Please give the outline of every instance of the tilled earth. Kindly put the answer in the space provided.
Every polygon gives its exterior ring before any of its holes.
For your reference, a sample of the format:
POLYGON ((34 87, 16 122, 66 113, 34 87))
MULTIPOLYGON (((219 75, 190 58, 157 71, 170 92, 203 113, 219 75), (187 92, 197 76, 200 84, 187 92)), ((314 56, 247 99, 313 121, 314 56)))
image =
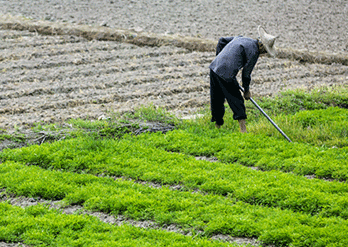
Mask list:
POLYGON ((0 35, 4 45, 0 51, 0 69, 2 76, 0 80, 1 118, 0 128, 10 128, 14 126, 25 125, 41 122, 57 122, 72 118, 98 118, 115 111, 129 111, 140 105, 146 105, 150 103, 172 109, 184 109, 188 107, 200 107, 207 101, 206 97, 209 86, 206 82, 206 70, 205 65, 209 62, 211 55, 206 53, 191 53, 183 49, 168 47, 152 48, 112 42, 89 42, 83 39, 75 37, 51 36, 38 36, 34 33, 10 31, 2 31, 0 35))
POLYGON ((277 45, 284 47, 292 47, 298 49, 306 49, 318 51, 348 52, 347 38, 348 34, 348 4, 346 0, 315 1, 307 0, 289 0, 285 1, 269 0, 218 0, 136 0, 102 0, 94 1, 86 0, 82 1, 70 0, 0 0, 0 13, 7 14, 20 15, 36 19, 44 19, 54 21, 96 25, 103 25, 118 28, 140 30, 155 33, 172 33, 187 36, 199 36, 216 40, 222 36, 229 36, 242 35, 257 38, 257 25, 264 25, 271 34, 280 35, 277 45))
MULTIPOLYGON (((137 106, 152 104, 166 108, 180 115, 190 114, 209 103, 209 65, 214 58, 214 52, 192 52, 185 49, 167 46, 157 47, 141 47, 130 44, 104 41, 89 41, 80 37, 70 36, 44 36, 24 31, 0 30, 0 74, 0 129, 12 129, 19 126, 29 127, 36 123, 57 123, 72 118, 95 119, 102 118, 113 112, 120 112, 131 111, 137 106)), ((348 79, 347 65, 328 65, 304 63, 283 59, 261 57, 253 73, 253 80, 251 88, 254 95, 272 95, 282 90, 292 88, 312 88, 319 85, 329 85, 347 83, 348 79)))

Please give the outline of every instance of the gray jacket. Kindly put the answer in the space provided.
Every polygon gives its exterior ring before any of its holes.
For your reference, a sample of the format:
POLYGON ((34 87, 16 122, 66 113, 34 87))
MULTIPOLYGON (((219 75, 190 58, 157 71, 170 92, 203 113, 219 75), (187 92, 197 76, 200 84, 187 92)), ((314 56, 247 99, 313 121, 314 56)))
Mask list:
POLYGON ((209 68, 226 81, 234 83, 236 80, 236 76, 239 70, 243 68, 242 75, 242 84, 245 90, 248 91, 251 79, 251 73, 257 61, 259 56, 258 41, 250 38, 240 36, 236 37, 230 37, 220 38, 217 46, 216 53, 216 57, 210 65, 209 68))

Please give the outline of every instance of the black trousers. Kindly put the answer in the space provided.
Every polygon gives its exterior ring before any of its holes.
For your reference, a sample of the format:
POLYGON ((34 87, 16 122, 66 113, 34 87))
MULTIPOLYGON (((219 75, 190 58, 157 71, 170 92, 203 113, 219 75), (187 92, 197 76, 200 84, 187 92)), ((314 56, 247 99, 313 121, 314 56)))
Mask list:
POLYGON ((236 77, 233 83, 225 81, 224 79, 220 77, 214 72, 210 69, 210 86, 211 108, 212 117, 211 121, 219 125, 223 125, 224 122, 223 119, 225 111, 224 103, 226 98, 229 105, 233 112, 233 120, 247 119, 246 112, 243 96, 240 91, 238 83, 236 77))

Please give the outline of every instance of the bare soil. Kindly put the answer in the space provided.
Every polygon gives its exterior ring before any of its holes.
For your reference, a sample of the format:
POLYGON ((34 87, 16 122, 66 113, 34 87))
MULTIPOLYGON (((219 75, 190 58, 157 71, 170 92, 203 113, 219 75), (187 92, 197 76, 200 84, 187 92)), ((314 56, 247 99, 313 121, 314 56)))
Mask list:
MULTIPOLYGON (((106 41, 89 41, 83 38, 74 36, 45 36, 25 31, 0 30, 1 45, 0 50, 0 129, 12 129, 16 127, 30 127, 37 123, 60 123, 72 118, 95 119, 117 112, 131 111, 140 106, 152 103, 156 106, 164 107, 180 115, 191 114, 209 103, 209 65, 214 58, 214 52, 192 52, 186 49, 167 46, 156 47, 136 46, 131 44, 106 41)), ((253 73, 252 91, 253 95, 273 95, 284 89, 295 88, 311 88, 321 85, 330 85, 347 83, 348 73, 347 66, 336 64, 331 65, 302 63, 298 61, 265 57, 260 59, 253 73)))
MULTIPOLYGON (((141 47, 129 44, 94 40, 90 41, 78 36, 66 35, 43 36, 34 32, 22 31, 0 30, 0 129, 12 129, 16 127, 29 127, 39 122, 51 123, 63 122, 70 118, 96 119, 114 112, 131 111, 135 107, 152 103, 157 106, 163 106, 179 115, 188 115, 209 103, 209 64, 214 58, 214 52, 193 52, 186 49, 169 46, 159 47, 141 47)), ((257 36, 257 26, 262 23, 270 33, 280 36, 277 42, 277 47, 287 47, 317 52, 324 51, 334 54, 348 54, 347 36, 348 32, 348 5, 346 1, 282 1, 264 0, 242 1, 172 1, 124 1, 102 0, 98 1, 46 0, 15 0, 11 1, 0 1, 0 15, 10 14, 40 20, 69 24, 85 24, 103 27, 122 28, 139 32, 143 31, 161 34, 177 34, 185 36, 207 38, 216 41, 220 36, 234 35, 257 36)), ((348 84, 348 67, 337 64, 328 65, 303 63, 286 59, 260 58, 253 74, 252 91, 254 95, 273 95, 282 90, 300 87, 310 89, 320 85, 348 84)))
POLYGON ((0 0, 0 13, 18 15, 39 19, 62 22, 105 26, 164 34, 177 34, 194 37, 198 36, 215 40, 222 36, 229 36, 242 35, 252 37, 257 37, 257 25, 265 25, 267 31, 275 35, 280 35, 277 43, 279 47, 290 47, 298 49, 307 49, 317 51, 327 51, 339 53, 348 52, 347 38, 348 34, 348 4, 346 0, 315 1, 305 0, 289 0, 285 1, 269 0, 250 0, 246 1, 228 0, 200 0, 196 1, 190 0, 109 0, 87 1, 63 0, 0 0))

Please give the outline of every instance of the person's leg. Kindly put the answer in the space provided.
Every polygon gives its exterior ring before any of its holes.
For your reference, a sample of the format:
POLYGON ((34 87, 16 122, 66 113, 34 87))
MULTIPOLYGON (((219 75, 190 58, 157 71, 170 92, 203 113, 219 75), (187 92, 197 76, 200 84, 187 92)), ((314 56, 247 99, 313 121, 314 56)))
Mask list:
POLYGON ((210 95, 211 111, 212 117, 211 121, 216 123, 216 127, 220 127, 224 123, 223 119, 225 111, 224 103, 225 99, 225 97, 222 89, 220 86, 220 82, 221 78, 219 78, 211 69, 210 71, 210 95))
POLYGON ((222 81, 220 81, 220 86, 229 105, 233 112, 233 118, 234 120, 245 119, 247 118, 246 113, 246 111, 244 103, 244 99, 240 91, 237 80, 235 80, 234 83, 230 82, 222 81))
POLYGON ((224 81, 220 81, 220 86, 222 90, 233 113, 233 119, 239 121, 240 128, 241 132, 245 133, 246 131, 245 119, 247 118, 246 114, 246 110, 244 102, 244 99, 240 91, 238 83, 236 79, 235 79, 233 83, 231 83, 224 81))
POLYGON ((240 128, 240 132, 245 133, 247 133, 246 124, 246 120, 244 119, 240 119, 238 120, 240 128))

